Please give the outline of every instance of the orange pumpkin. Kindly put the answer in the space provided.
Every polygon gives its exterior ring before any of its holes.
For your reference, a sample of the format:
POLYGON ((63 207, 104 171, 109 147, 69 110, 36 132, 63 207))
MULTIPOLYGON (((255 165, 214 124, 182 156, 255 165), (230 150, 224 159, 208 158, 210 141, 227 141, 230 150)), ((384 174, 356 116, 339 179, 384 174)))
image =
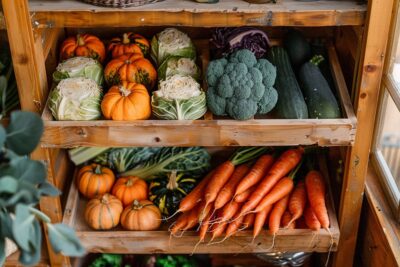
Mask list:
POLYGON ((120 37, 113 38, 108 46, 108 50, 111 54, 112 58, 115 58, 125 54, 136 53, 141 54, 145 56, 149 53, 150 45, 147 39, 140 35, 129 32, 130 33, 125 33, 120 37))
POLYGON ((151 114, 151 109, 150 96, 147 90, 143 85, 139 84, 131 83, 125 81, 120 85, 116 85, 111 87, 102 100, 101 107, 103 114, 106 119, 119 120, 141 120, 148 119, 151 114))
POLYGON ((157 73, 154 67, 148 59, 143 58, 143 55, 139 53, 135 53, 131 54, 126 54, 112 60, 107 64, 104 71, 105 79, 109 85, 114 85, 119 84, 123 81, 125 81, 142 84, 146 86, 149 89, 153 88, 157 79, 157 73))
POLYGON ((82 167, 79 171, 77 177, 78 187, 79 191, 87 198, 92 198, 98 195, 102 195, 109 192, 111 190, 115 180, 115 177, 111 169, 102 166, 98 164, 93 164, 82 167))
POLYGON ((148 190, 147 183, 143 180, 138 177, 134 176, 128 176, 124 177, 120 177, 116 182, 112 189, 112 194, 116 196, 117 198, 121 200, 124 206, 130 205, 134 200, 144 200, 148 198, 148 190))
POLYGON ((123 210, 123 206, 120 200, 114 196, 110 194, 105 194, 101 196, 98 196, 87 203, 84 216, 86 221, 88 225, 94 229, 101 230, 105 230, 110 229, 118 225, 120 220, 120 216, 123 210))
POLYGON ((151 201, 145 200, 140 201, 134 200, 132 204, 124 209, 121 215, 121 224, 124 229, 131 230, 144 231, 155 230, 159 228, 161 224, 161 213, 157 206, 154 205, 151 201))
POLYGON ((88 34, 79 34, 75 36, 69 37, 63 42, 61 46, 60 59, 63 60, 74 57, 78 56, 94 58, 100 62, 104 61, 106 53, 105 47, 102 41, 98 37, 88 34))

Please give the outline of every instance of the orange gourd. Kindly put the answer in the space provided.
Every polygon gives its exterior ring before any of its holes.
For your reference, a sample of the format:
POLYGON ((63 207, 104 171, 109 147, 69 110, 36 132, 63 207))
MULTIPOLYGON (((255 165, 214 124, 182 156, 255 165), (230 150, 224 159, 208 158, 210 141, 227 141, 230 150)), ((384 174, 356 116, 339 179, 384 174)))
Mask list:
POLYGON ((98 37, 88 34, 77 34, 79 35, 69 37, 65 39, 61 46, 60 53, 60 59, 65 60, 69 58, 80 56, 93 58, 97 60, 102 63, 104 61, 106 54, 106 50, 104 44, 98 37))
POLYGON ((102 195, 109 192, 111 190, 115 180, 115 177, 111 169, 102 166, 98 164, 92 164, 82 167, 79 171, 77 177, 77 185, 79 190, 84 196, 88 198, 92 198, 98 195, 102 195))
POLYGON ((94 229, 99 230, 105 230, 113 228, 119 224, 120 218, 123 208, 121 201, 114 196, 110 194, 105 194, 101 196, 98 196, 87 203, 84 216, 86 221, 88 225, 94 229))
POLYGON ((134 176, 128 176, 124 177, 120 177, 116 182, 112 189, 112 194, 122 201, 124 206, 130 205, 134 200, 144 200, 148 198, 148 190, 147 183, 143 180, 138 177, 134 176))
POLYGON ((139 84, 131 83, 125 81, 118 85, 112 86, 109 90, 105 95, 102 101, 101 106, 102 111, 105 118, 108 119, 124 121, 135 120, 141 120, 148 119, 151 114, 151 105, 150 96, 147 90, 143 85, 139 84))
POLYGON ((119 84, 123 81, 125 81, 142 84, 148 89, 152 89, 154 86, 157 79, 157 71, 148 59, 144 58, 141 53, 132 53, 123 55, 112 60, 106 65, 104 72, 106 82, 110 85, 114 85, 119 84))
POLYGON ((161 224, 161 213, 159 209, 150 201, 146 200, 139 201, 135 199, 132 204, 124 209, 121 215, 121 224, 123 228, 129 230, 144 231, 155 230, 159 228, 161 224))
POLYGON ((136 53, 141 54, 145 56, 149 54, 150 45, 147 39, 140 35, 129 32, 130 33, 125 33, 120 37, 113 38, 108 46, 108 50, 111 54, 112 58, 115 58, 125 54, 136 53))

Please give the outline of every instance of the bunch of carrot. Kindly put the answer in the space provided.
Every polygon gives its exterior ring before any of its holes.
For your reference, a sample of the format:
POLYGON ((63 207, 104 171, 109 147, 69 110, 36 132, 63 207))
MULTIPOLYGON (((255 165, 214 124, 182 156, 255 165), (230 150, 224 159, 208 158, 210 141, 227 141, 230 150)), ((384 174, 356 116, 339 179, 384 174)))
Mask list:
POLYGON ((253 227, 253 239, 259 235, 264 225, 268 225, 270 233, 275 235, 280 228, 294 228, 296 223, 304 217, 306 225, 313 230, 317 230, 316 221, 320 222, 320 227, 329 228, 329 220, 325 204, 325 187, 322 175, 316 171, 310 171, 307 175, 305 182, 300 181, 294 186, 293 178, 301 163, 304 151, 302 147, 287 149, 276 159, 259 148, 248 148, 235 154, 231 159, 221 164, 207 175, 194 190, 181 201, 179 210, 182 214, 171 227, 171 234, 175 235, 180 231, 186 231, 199 225, 198 229, 200 238, 199 243, 204 242, 207 233, 211 231, 211 241, 225 234, 221 242, 240 231, 253 227), (251 167, 247 162, 257 158, 255 162, 251 167), (306 208, 307 196, 309 204, 306 208))

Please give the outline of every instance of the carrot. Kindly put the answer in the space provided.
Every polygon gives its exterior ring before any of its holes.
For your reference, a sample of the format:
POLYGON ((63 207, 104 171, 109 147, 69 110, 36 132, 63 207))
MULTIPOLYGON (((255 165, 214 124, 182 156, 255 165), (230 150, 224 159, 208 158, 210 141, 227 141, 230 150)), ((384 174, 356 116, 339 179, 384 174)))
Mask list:
POLYGON ((205 217, 202 224, 200 228, 199 235, 199 242, 203 242, 205 239, 206 234, 208 229, 210 225, 209 223, 211 218, 212 212, 209 212, 205 217))
POLYGON ((220 237, 224 232, 227 227, 228 223, 225 221, 218 224, 214 224, 213 226, 212 235, 210 242, 216 238, 220 237))
POLYGON ((290 229, 294 229, 296 228, 296 224, 295 220, 292 219, 292 216, 290 212, 289 211, 285 211, 282 217, 281 222, 281 227, 284 228, 290 229))
POLYGON ((184 228, 187 224, 187 219, 190 212, 186 212, 188 213, 182 213, 176 221, 174 225, 172 226, 171 231, 170 229, 172 235, 175 235, 179 230, 183 230, 184 228))
POLYGON ((296 186, 290 198, 289 202, 288 209, 292 215, 291 222, 288 223, 288 225, 292 222, 300 218, 304 211, 306 205, 307 199, 306 191, 304 181, 299 181, 296 186))
POLYGON ((257 206, 263 198, 275 185, 279 180, 290 172, 294 168, 298 165, 301 160, 304 150, 300 147, 295 149, 290 149, 284 152, 271 167, 266 176, 262 179, 257 188, 251 195, 247 202, 243 206, 241 212, 242 214, 246 214, 257 206))
POLYGON ((229 220, 239 211, 241 207, 241 203, 238 203, 233 201, 224 206, 224 207, 221 212, 220 222, 224 222, 229 220))
POLYGON ((244 216, 243 223, 243 228, 245 229, 249 228, 254 225, 255 218, 255 214, 253 213, 249 214, 248 214, 244 216))
POLYGON ((233 173, 235 168, 235 166, 232 162, 228 160, 223 163, 217 167, 209 182, 205 188, 204 195, 207 205, 208 205, 213 202, 214 202, 218 194, 222 188, 229 179, 233 173))
POLYGON ((202 200, 203 195, 205 186, 207 185, 209 180, 212 176, 214 172, 215 171, 211 171, 192 191, 181 200, 178 211, 176 212, 184 212, 189 211, 196 206, 196 204, 202 200))
POLYGON ((253 186, 251 187, 242 193, 237 195, 234 197, 234 201, 240 203, 245 202, 251 194, 256 188, 256 186, 253 186))
POLYGON ((272 164, 274 159, 272 155, 262 155, 256 162, 252 167, 245 177, 243 178, 237 186, 235 193, 235 195, 238 195, 244 192, 251 187, 257 184, 263 177, 266 173, 269 168, 272 164))
POLYGON ((269 230, 270 234, 274 235, 278 232, 281 220, 282 217, 287 207, 289 200, 289 195, 288 195, 283 198, 277 202, 274 205, 269 218, 269 230))
POLYGON ((307 206, 304 214, 305 222, 308 228, 309 228, 312 230, 316 231, 320 230, 321 226, 321 225, 313 210, 310 206, 307 206))
POLYGON ((285 177, 278 182, 268 194, 264 196, 264 197, 258 206, 256 207, 255 212, 259 212, 265 209, 266 207, 275 203, 284 197, 289 195, 291 191, 292 191, 294 186, 292 178, 286 177, 285 177))
POLYGON ((269 205, 263 210, 259 212, 255 215, 255 219, 253 231, 253 240, 258 236, 262 229, 267 219, 269 213, 272 207, 272 205, 269 205))
POLYGON ((224 186, 220 192, 219 192, 214 204, 215 209, 219 209, 221 208, 232 199, 235 189, 237 185, 242 179, 246 174, 248 172, 249 168, 247 165, 243 164, 236 167, 232 175, 224 186))
POLYGON ((207 205, 213 202, 222 188, 226 183, 234 172, 235 166, 245 163, 253 159, 258 157, 266 152, 268 148, 262 147, 245 147, 237 150, 228 161, 226 161, 217 167, 213 175, 205 188, 205 195, 204 195, 207 205))
POLYGON ((205 201, 201 202, 202 206, 199 208, 198 219, 199 223, 201 224, 205 218, 209 213, 212 213, 212 205, 206 205, 205 201))
POLYGON ((321 224, 322 228, 329 229, 329 218, 325 202, 325 194, 326 190, 324 180, 321 173, 317 171, 313 170, 306 175, 305 181, 308 198, 311 207, 316 216, 321 224))
POLYGON ((236 216, 239 216, 240 210, 238 210, 234 217, 234 218, 228 225, 226 231, 226 235, 225 239, 229 238, 231 236, 237 232, 243 221, 244 217, 245 216, 238 217, 236 216))
POLYGON ((203 211, 206 204, 203 200, 202 202, 189 212, 189 214, 187 218, 187 223, 185 227, 182 229, 185 230, 185 231, 190 229, 197 225, 199 222, 199 214, 203 211))

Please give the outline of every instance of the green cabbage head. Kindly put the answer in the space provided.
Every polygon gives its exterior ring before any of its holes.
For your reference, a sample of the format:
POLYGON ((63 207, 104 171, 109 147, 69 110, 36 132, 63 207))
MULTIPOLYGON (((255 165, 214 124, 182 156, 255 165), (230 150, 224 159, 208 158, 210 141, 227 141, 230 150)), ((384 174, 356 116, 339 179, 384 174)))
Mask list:
POLYGON ((154 36, 151 42, 151 56, 158 66, 160 66, 168 56, 178 56, 195 59, 196 57, 196 48, 191 40, 188 35, 174 28, 167 28, 154 36))
POLYGON ((192 76, 195 80, 199 81, 201 73, 200 69, 192 58, 189 58, 177 56, 169 56, 160 66, 158 69, 158 74, 159 80, 164 80, 168 77, 178 74, 186 76, 192 76))
POLYGON ((151 100, 153 114, 159 119, 174 120, 195 120, 200 118, 207 112, 206 95, 201 89, 199 83, 190 76, 176 75, 169 77, 159 83, 159 90, 154 92, 151 100))
POLYGON ((85 78, 68 78, 61 81, 52 91, 49 97, 49 108, 56 120, 68 120, 79 121, 94 120, 101 117, 101 111, 100 106, 102 95, 102 89, 94 80, 85 78))
POLYGON ((98 85, 102 85, 104 81, 103 71, 103 67, 98 61, 91 58, 83 57, 76 57, 65 60, 58 65, 56 70, 53 74, 53 80, 57 83, 64 79, 69 78, 77 78, 79 77, 84 78, 88 78, 94 80, 98 85))

